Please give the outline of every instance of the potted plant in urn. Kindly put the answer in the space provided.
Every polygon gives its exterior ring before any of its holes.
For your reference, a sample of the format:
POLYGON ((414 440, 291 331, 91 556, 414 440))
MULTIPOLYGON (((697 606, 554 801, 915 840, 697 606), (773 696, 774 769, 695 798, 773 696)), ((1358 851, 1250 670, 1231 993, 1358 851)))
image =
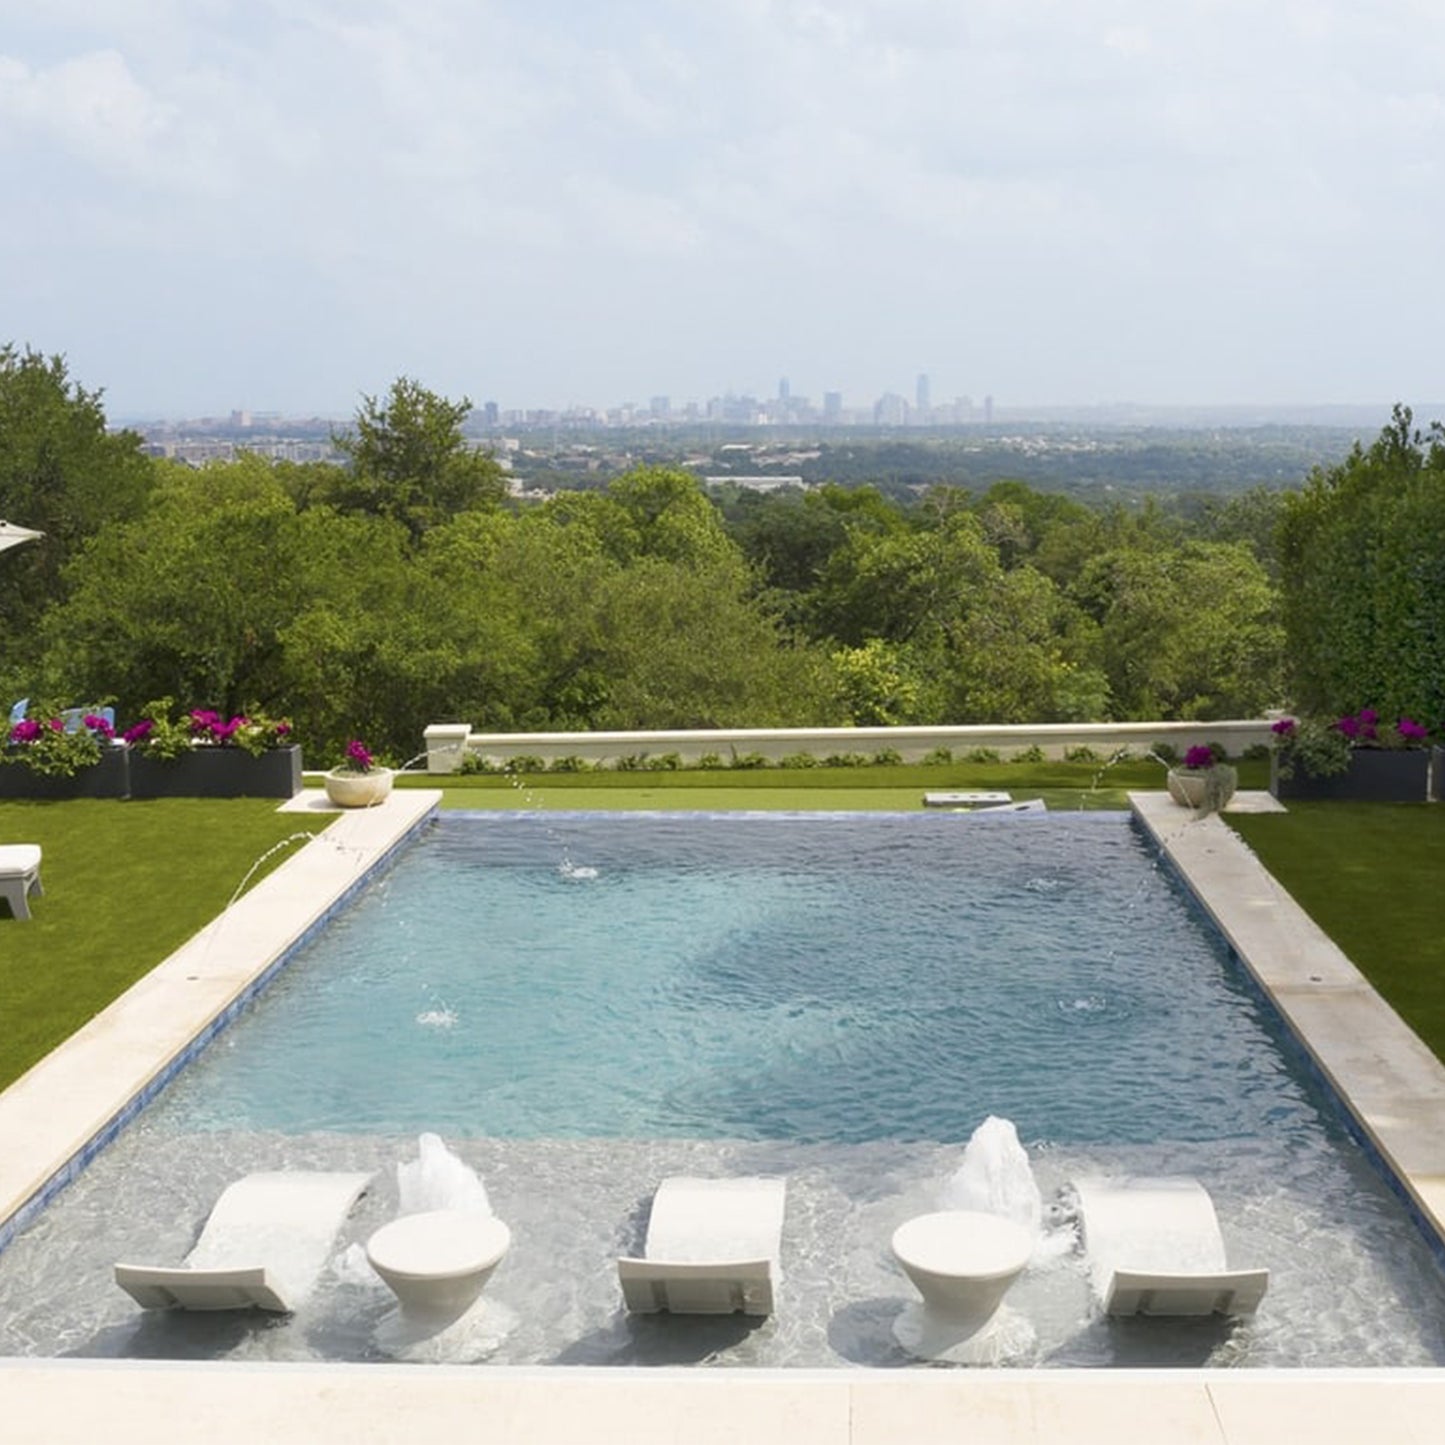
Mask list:
POLYGON ((324 785, 329 801, 341 807, 372 807, 384 800, 390 793, 394 776, 392 770, 377 763, 373 755, 360 740, 353 739, 347 745, 343 762, 325 774, 324 785))
POLYGON ((1374 709, 1366 708, 1327 723, 1317 719, 1283 718, 1274 723, 1275 745, 1271 759, 1270 792, 1282 799, 1331 799, 1390 802, 1423 802, 1428 797, 1431 760, 1428 729, 1406 715, 1387 723, 1374 709))
POLYGON ((1181 765, 1169 768, 1167 782, 1169 794, 1178 803, 1204 813, 1218 812, 1231 800, 1237 785, 1237 770, 1225 761, 1223 751, 1215 745, 1201 744, 1190 747, 1186 752, 1181 765))

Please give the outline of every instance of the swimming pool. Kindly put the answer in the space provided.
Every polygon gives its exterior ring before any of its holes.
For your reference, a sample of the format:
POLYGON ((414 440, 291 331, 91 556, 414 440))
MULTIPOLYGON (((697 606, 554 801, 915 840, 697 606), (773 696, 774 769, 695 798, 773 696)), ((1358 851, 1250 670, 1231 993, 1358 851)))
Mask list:
POLYGON ((222 1183, 244 1169, 286 1163, 383 1171, 352 1227, 363 1238, 395 1203, 387 1172, 422 1128, 441 1131, 480 1172, 518 1243, 492 1287, 523 1319, 497 1361, 634 1362, 704 1354, 719 1364, 900 1364, 886 1325, 909 1292, 885 1256, 892 1226, 931 1207, 972 1129, 989 1112, 1017 1122, 1047 1198, 1080 1172, 1196 1172, 1212 1189, 1233 1254, 1272 1266, 1270 1305, 1250 1326, 1108 1327, 1091 1318, 1080 1272, 1068 1264, 1024 1280, 1011 1298, 1039 1325, 1037 1363, 1437 1364, 1445 1298, 1429 1251, 1277 1038, 1271 1018, 1125 817, 575 818, 445 818, 262 998, 0 1261, 0 1347, 11 1353, 217 1353, 270 1358, 368 1358, 367 1327, 386 1300, 341 1276, 310 1318, 280 1329, 138 1318, 108 1283, 108 1264, 121 1256, 180 1257, 222 1183), (777 1172, 789 1177, 785 1304, 761 1330, 657 1328, 619 1316, 610 1256, 630 1246, 659 1177, 686 1172, 777 1172), (44 1256, 66 1252, 66 1280, 42 1282, 44 1256), (70 1302, 39 1309, 36 1290, 70 1302))
POLYGON ((1280 1067, 1266 1013, 1127 820, 1080 815, 1036 822, 935 817, 668 817, 462 819, 446 814, 432 835, 304 955, 218 1048, 174 1087, 169 1106, 184 1127, 456 1134, 513 1138, 612 1137, 773 1138, 822 1144, 908 1139, 962 1142, 986 1113, 1006 1114, 1028 1138, 1116 1143, 1223 1138, 1286 1132, 1296 1119, 1317 1120, 1300 1077, 1280 1067))

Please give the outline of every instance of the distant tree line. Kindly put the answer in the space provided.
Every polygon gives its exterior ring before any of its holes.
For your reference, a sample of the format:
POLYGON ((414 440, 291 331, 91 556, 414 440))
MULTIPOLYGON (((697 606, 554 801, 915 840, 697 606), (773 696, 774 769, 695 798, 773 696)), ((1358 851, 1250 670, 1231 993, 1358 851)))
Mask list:
POLYGON ((1445 708, 1445 473, 1439 429, 1422 439, 1402 412, 1372 448, 1313 476, 1299 492, 1254 491, 1177 506, 1093 506, 1010 479, 976 490, 938 486, 904 502, 869 484, 765 495, 736 489, 713 499, 688 471, 640 466, 601 490, 565 490, 538 504, 512 500, 499 465, 462 433, 470 403, 443 399, 407 377, 364 403, 337 443, 347 465, 271 463, 252 456, 198 470, 144 456, 136 434, 107 432, 99 396, 73 382, 62 359, 0 348, 0 515, 46 531, 45 540, 0 555, 0 700, 32 695, 60 703, 113 701, 124 720, 152 701, 290 715, 319 766, 357 735, 398 762, 418 752, 427 723, 454 719, 497 730, 1213 718, 1256 714, 1269 706, 1407 706, 1439 727, 1445 708))

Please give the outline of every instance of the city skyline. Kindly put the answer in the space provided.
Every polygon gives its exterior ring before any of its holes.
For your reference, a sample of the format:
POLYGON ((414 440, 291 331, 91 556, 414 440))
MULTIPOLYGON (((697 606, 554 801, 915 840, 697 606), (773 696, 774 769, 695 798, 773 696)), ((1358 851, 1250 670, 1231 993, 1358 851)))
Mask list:
POLYGON ((773 393, 783 375, 796 395, 865 406, 890 393, 917 409, 917 376, 930 377, 930 407, 990 394, 1016 408, 1430 403, 1445 394, 1439 345, 1438 237, 1445 232, 1445 13, 1421 0, 1286 0, 1264 9, 1241 0, 1080 0, 1071 6, 906 0, 618 0, 614 5, 312 0, 300 5, 0 0, 0 176, 12 224, 0 230, 0 339, 62 355, 118 416, 227 414, 232 408, 342 416, 404 374, 443 394, 536 410, 773 393))

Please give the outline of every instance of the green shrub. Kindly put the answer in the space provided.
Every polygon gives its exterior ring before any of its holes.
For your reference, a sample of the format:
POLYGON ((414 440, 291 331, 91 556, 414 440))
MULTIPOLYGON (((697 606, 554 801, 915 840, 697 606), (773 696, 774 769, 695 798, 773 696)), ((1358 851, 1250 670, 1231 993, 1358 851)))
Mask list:
POLYGON ((721 756, 715 753, 702 754, 697 761, 697 767, 702 770, 721 770, 726 766, 721 756))
POLYGON ((655 772, 676 771, 682 768, 682 758, 677 752, 672 752, 646 758, 645 770, 655 772))
POLYGON ((1074 748, 1066 748, 1063 753, 1063 758, 1065 762, 1086 763, 1101 762, 1099 754, 1091 747, 1087 745, 1082 745, 1074 748))
POLYGON ((455 773, 461 776, 490 775, 503 771, 503 766, 494 762, 481 753, 467 751, 455 773))
POLYGON ((503 770, 513 774, 532 774, 545 772, 547 767, 546 759, 532 755, 517 755, 507 760, 503 770))
POLYGON ((555 773, 565 773, 572 774, 593 771, 596 765, 593 761, 577 755, 568 755, 555 758, 551 761, 549 771, 555 773))
POLYGON ((951 749, 945 746, 940 746, 929 751, 922 760, 925 765, 944 765, 951 764, 953 760, 953 754, 951 749))
POLYGON ((823 759, 823 765, 827 767, 856 767, 868 765, 869 760, 866 755, 859 753, 830 754, 823 759))
POLYGON ((644 771, 648 765, 646 753, 621 756, 616 759, 614 766, 617 771, 626 772, 644 771))
POLYGON ((1038 763, 1046 761, 1046 756, 1041 746, 1034 744, 1028 748, 1012 754, 1009 761, 1017 763, 1038 763))
POLYGON ((731 767, 736 770, 751 770, 764 769, 769 766, 769 759, 759 752, 741 754, 733 753, 731 767))
POLYGON ((901 753, 892 748, 883 748, 874 752, 871 759, 872 764, 881 766, 898 765, 903 761, 901 753))
POLYGON ((1000 761, 1000 753, 996 749, 985 747, 977 747, 967 753, 964 760, 970 763, 979 764, 985 764, 996 763, 1000 761))
POLYGON ((818 758, 807 752, 787 755, 778 760, 780 768, 797 769, 815 768, 819 766, 818 758))

